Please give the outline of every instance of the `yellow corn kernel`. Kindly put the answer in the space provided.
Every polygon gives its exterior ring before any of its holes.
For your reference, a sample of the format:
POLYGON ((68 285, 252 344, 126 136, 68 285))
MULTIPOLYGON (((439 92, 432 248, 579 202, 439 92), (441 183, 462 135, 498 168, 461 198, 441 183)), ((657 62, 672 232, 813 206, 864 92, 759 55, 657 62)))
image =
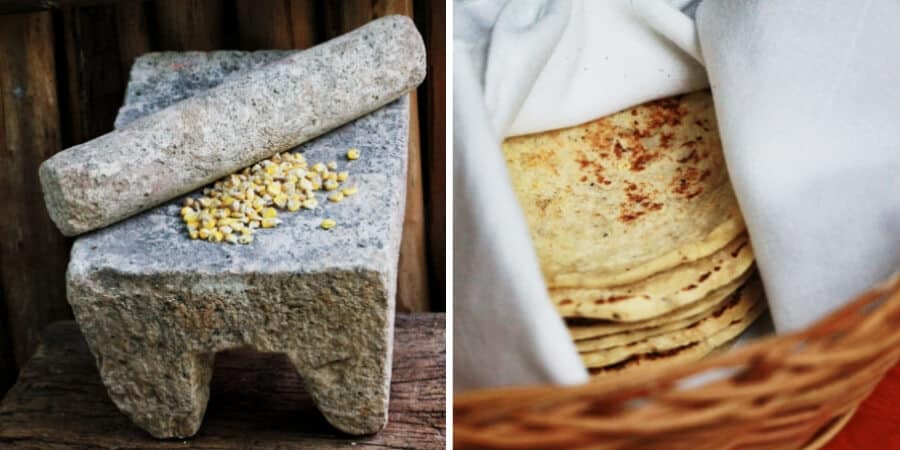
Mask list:
POLYGON ((216 224, 216 220, 212 218, 207 218, 209 219, 204 219, 201 224, 202 228, 207 229, 212 229, 214 228, 216 224))
POLYGON ((198 237, 201 239, 208 239, 212 233, 209 229, 204 228, 199 230, 198 231, 198 237))
POLYGON ((266 189, 267 193, 273 196, 277 195, 281 193, 281 183, 277 182, 273 182, 269 184, 268 184, 266 189))
POLYGON ((210 198, 206 197, 201 197, 198 201, 203 208, 209 208, 211 205, 212 201, 210 198))
POLYGON ((244 244, 249 244, 253 242, 253 236, 250 234, 245 234, 247 235, 242 235, 239 239, 239 243, 244 244))
POLYGON ((337 181, 343 182, 344 181, 348 178, 349 174, 347 171, 337 172, 337 181))
POLYGON ((328 180, 335 181, 335 182, 338 181, 338 174, 334 172, 330 172, 326 174, 325 178, 328 180))
POLYGON ((277 217, 277 212, 278 211, 273 208, 269 207, 270 208, 265 208, 262 212, 262 217, 265 219, 273 218, 277 217))
POLYGON ((235 199, 231 196, 227 194, 225 194, 225 195, 221 197, 221 204, 224 206, 229 207, 234 203, 235 199))
POLYGON ((337 225, 335 220, 326 218, 327 219, 323 219, 320 225, 322 229, 328 230, 333 228, 337 225))
POLYGON ((308 209, 313 209, 317 207, 318 206, 318 202, 315 197, 312 197, 302 202, 304 203, 302 203, 303 208, 308 209))
POLYGON ((191 239, 195 240, 198 239, 199 235, 199 233, 197 230, 193 230, 188 232, 191 239))
POLYGON ((261 222, 262 228, 271 228, 277 226, 279 222, 278 219, 274 218, 264 218, 261 222))
POLYGON ((284 194, 279 194, 273 198, 273 203, 278 207, 283 209, 286 205, 288 200, 286 195, 284 194))
POLYGON ((330 191, 334 190, 338 188, 338 183, 334 180, 329 180, 331 179, 324 181, 324 188, 328 191, 330 191))
POLYGON ((344 196, 351 196, 357 193, 358 189, 356 186, 352 186, 343 189, 342 192, 344 196))
POLYGON ((252 220, 248 225, 249 228, 251 229, 255 229, 260 227, 260 221, 258 220, 252 220))
POLYGON ((287 207, 288 211, 294 212, 298 210, 299 210, 302 205, 301 201, 297 199, 292 199, 287 202, 287 207))
POLYGON ((232 244, 237 244, 239 239, 236 235, 231 234, 227 234, 224 238, 225 241, 232 244))
POLYGON ((312 182, 308 179, 305 178, 300 180, 299 185, 299 186, 302 190, 307 191, 313 190, 313 186, 312 182))
POLYGON ((233 229, 229 226, 225 225, 227 226, 220 226, 218 230, 218 231, 222 233, 226 236, 230 235, 233 233, 233 229))
POLYGON ((192 207, 194 204, 194 200, 190 197, 186 197, 183 202, 183 206, 188 207, 192 207))
POLYGON ((341 192, 336 192, 329 195, 328 198, 331 202, 337 203, 343 200, 344 196, 341 192))
POLYGON ((217 230, 213 232, 215 234, 213 234, 215 242, 221 242, 224 238, 224 234, 220 231, 217 230))
POLYGON ((330 170, 335 170, 337 169, 337 165, 336 161, 332 160, 333 161, 329 161, 326 165, 330 170))
POLYGON ((360 150, 356 148, 352 148, 348 150, 347 155, 346 155, 348 160, 357 160, 360 156, 360 150))
POLYGON ((268 165, 270 166, 266 167, 265 172, 266 174, 271 175, 275 174, 277 167, 278 166, 272 165, 268 165))

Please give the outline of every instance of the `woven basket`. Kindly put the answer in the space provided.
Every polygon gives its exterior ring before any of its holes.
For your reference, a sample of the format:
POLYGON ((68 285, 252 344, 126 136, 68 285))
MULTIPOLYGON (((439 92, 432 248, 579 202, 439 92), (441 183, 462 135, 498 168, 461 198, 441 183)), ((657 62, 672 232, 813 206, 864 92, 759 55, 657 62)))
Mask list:
POLYGON ((862 401, 900 357, 900 273, 803 332, 763 339, 731 352, 693 363, 660 370, 642 370, 621 378, 604 379, 573 387, 545 386, 495 389, 459 394, 454 401, 454 448, 657 449, 673 450, 732 449, 809 449, 821 447, 839 430, 862 401), (715 370, 725 376, 713 382, 690 388, 692 378, 715 370))

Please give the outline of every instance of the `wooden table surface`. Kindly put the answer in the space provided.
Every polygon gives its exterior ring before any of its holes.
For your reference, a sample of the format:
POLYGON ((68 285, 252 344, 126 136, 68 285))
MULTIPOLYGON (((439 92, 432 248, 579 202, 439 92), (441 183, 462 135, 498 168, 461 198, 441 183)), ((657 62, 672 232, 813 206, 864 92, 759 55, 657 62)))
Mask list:
POLYGON ((262 354, 244 350, 233 350, 217 355, 210 400, 202 427, 196 436, 187 440, 156 440, 137 427, 113 405, 102 385, 91 355, 75 322, 58 322, 48 327, 38 351, 21 372, 18 382, 7 394, 0 405, 0 447, 15 449, 85 449, 89 450, 135 448, 166 449, 246 449, 403 448, 444 449, 445 438, 445 315, 430 314, 397 315, 389 422, 386 429, 373 436, 348 436, 331 427, 314 407, 287 359, 277 354, 262 354))
POLYGON ((898 363, 885 377, 872 393, 861 405, 857 412, 835 438, 826 445, 822 450, 883 450, 900 449, 900 363, 898 363))

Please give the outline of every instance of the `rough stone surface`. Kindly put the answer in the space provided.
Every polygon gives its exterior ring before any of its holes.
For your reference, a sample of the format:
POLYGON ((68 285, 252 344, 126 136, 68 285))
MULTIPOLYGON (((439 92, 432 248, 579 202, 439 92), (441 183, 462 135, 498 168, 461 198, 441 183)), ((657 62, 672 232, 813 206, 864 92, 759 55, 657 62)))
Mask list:
MULTIPOLYGON (((208 397, 208 388, 215 351, 248 345, 261 351, 287 353, 326 419, 340 430, 355 434, 374 433, 386 424, 390 376, 396 276, 404 206, 409 97, 405 97, 297 148, 311 161, 337 160, 360 192, 336 204, 321 200, 319 209, 280 214, 282 226, 260 230, 251 245, 231 245, 189 240, 178 213, 181 198, 104 229, 79 237, 73 247, 68 273, 68 298, 113 402, 137 424, 156 437, 184 437, 194 434, 200 425, 208 397), (349 163, 343 156, 349 147, 360 147, 363 157, 349 163), (337 220, 337 227, 326 232, 318 226, 324 216, 337 220)), ((136 65, 157 66, 157 73, 144 73, 133 81, 118 123, 204 88, 210 81, 270 57, 268 53, 152 54, 139 58, 136 65), (177 68, 161 62, 174 60, 191 65, 194 83, 178 83, 177 68), (224 66, 215 62, 229 60, 241 63, 224 66)))
MULTIPOLYGON (((229 79, 216 87, 134 121, 122 128, 59 153, 42 164, 39 173, 49 214, 63 234, 75 235, 111 224, 164 202, 269 156, 311 139, 389 103, 421 83, 425 75, 425 54, 423 40, 409 17, 389 16, 372 22, 358 29, 308 50, 296 53, 229 79)), ((227 72, 231 67, 220 64, 213 72, 227 72)), ((211 83, 196 80, 197 87, 211 83)))

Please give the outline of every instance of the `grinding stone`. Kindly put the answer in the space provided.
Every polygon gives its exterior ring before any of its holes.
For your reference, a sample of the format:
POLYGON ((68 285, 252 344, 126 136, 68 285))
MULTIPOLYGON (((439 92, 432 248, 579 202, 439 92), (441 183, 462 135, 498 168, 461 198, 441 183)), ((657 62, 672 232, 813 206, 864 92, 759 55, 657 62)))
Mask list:
MULTIPOLYGON (((135 423, 158 438, 192 436, 199 428, 208 398, 208 386, 215 352, 241 346, 288 354, 326 420, 347 433, 362 434, 379 431, 387 421, 396 279, 405 195, 409 100, 406 96, 298 148, 311 161, 338 160, 360 192, 338 204, 323 201, 318 209, 281 214, 282 226, 258 231, 251 245, 228 245, 189 239, 177 212, 180 198, 111 226, 79 237, 74 243, 67 275, 69 302, 96 361, 111 398, 135 423), (343 156, 349 147, 360 147, 363 157, 349 163, 343 156), (323 217, 335 218, 338 227, 327 231, 318 228, 323 217)), ((148 54, 138 59, 126 102, 117 121, 121 126, 178 98, 185 98, 239 70, 246 70, 273 57, 271 53, 216 52, 148 54), (181 82, 174 61, 191 67, 193 83, 181 82)))
MULTIPOLYGON (((56 154, 41 165, 39 174, 49 215, 63 234, 71 236, 109 225, 209 183, 228 174, 316 137, 393 101, 422 82, 426 68, 424 44, 411 19, 403 16, 388 16, 305 51, 295 53, 228 79, 215 87, 136 120, 114 131, 56 154)), ((197 75, 195 85, 208 88, 215 80, 203 81, 197 75)), ((221 65, 210 69, 217 73, 232 71, 232 67, 221 65)), ((139 79, 144 65, 136 65, 135 79, 139 79)), ((171 66, 167 70, 179 70, 186 66, 171 66)))

